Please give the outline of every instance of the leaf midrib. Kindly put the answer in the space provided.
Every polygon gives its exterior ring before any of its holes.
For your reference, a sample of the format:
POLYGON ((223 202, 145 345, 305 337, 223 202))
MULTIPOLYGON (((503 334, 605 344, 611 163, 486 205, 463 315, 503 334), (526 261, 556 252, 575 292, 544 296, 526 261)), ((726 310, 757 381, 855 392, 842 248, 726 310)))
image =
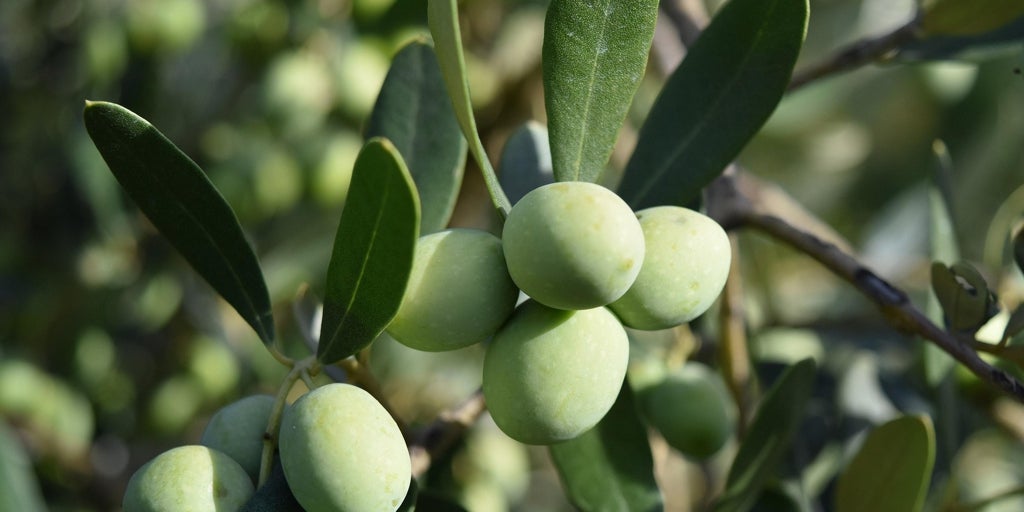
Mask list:
POLYGON ((385 185, 373 224, 372 234, 368 245, 368 249, 364 252, 363 257, 353 290, 345 307, 344 312, 335 328, 328 339, 328 345, 323 349, 323 354, 328 354, 334 346, 338 337, 348 318, 351 312, 351 308, 357 298, 369 261, 371 260, 370 255, 373 250, 385 209, 383 205, 387 204, 391 192, 390 188, 391 176, 389 176, 385 185))
MULTIPOLYGON (((593 48, 594 52, 593 64, 589 75, 590 79, 586 91, 582 121, 579 131, 577 150, 573 162, 574 166, 573 179, 578 181, 582 172, 583 155, 586 144, 586 137, 591 120, 590 114, 592 107, 597 74, 597 70, 600 66, 601 61, 598 49, 601 42, 608 44, 607 37, 609 16, 607 7, 614 0, 607 0, 602 6, 602 24, 600 33, 597 40, 598 44, 593 48)), ((612 51, 607 45, 608 51, 612 51)))

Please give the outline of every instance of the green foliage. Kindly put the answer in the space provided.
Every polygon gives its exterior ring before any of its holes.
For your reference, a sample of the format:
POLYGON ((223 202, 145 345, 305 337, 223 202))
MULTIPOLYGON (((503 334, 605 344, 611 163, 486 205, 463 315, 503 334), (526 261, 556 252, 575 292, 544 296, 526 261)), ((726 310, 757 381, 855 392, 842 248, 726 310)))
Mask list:
POLYGON ((594 511, 638 511, 647 512, 662 510, 663 500, 652 470, 653 460, 645 428, 639 420, 633 392, 628 383, 624 383, 614 404, 601 421, 593 428, 574 439, 550 446, 549 451, 562 479, 569 499, 581 510, 594 511))
POLYGON ((618 191, 634 209, 663 205, 684 205, 696 198, 703 187, 722 172, 766 121, 777 105, 786 89, 806 32, 808 13, 807 0, 731 0, 715 17, 664 86, 641 129, 637 146, 629 161, 618 191))
POLYGON ((466 143, 445 90, 445 86, 437 58, 431 46, 419 40, 406 46, 395 56, 365 131, 367 138, 384 137, 390 140, 406 162, 418 190, 421 204, 421 233, 425 234, 441 230, 448 225, 461 184, 466 154, 466 143))
POLYGON ((199 167, 147 121, 121 106, 104 102, 87 102, 84 112, 85 123, 91 137, 120 184, 162 234, 189 262, 196 271, 241 314, 266 344, 273 343, 275 333, 267 288, 255 254, 244 235, 238 221, 230 207, 199 167))
POLYGON ((558 181, 597 181, 613 149, 619 130, 644 72, 656 22, 658 2, 654 0, 605 0, 594 2, 575 0, 555 0, 548 7, 545 28, 543 52, 544 89, 551 143, 554 174, 558 181))
POLYGON ((836 495, 836 512, 919 512, 924 505, 935 458, 935 433, 930 419, 925 416, 920 417, 904 416, 873 429, 840 478, 836 495))
POLYGON ((817 367, 812 359, 805 359, 789 367, 766 393, 731 465, 724 490, 714 507, 715 512, 748 511, 777 470, 790 445, 805 414, 805 406, 811 394, 817 367))
POLYGON ((415 242, 418 235, 420 210, 416 189, 401 156, 387 139, 372 139, 362 150, 355 164, 350 194, 339 223, 328 273, 321 334, 316 356, 325 363, 331 363, 354 354, 371 343, 384 329, 398 311, 412 266, 415 242))

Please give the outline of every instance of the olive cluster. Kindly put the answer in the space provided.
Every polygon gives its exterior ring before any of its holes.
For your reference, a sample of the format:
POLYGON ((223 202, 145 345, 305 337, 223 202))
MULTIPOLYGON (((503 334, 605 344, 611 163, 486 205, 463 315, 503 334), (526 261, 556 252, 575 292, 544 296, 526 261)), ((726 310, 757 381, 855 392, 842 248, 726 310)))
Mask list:
POLYGON ((387 330, 392 337, 412 348, 435 351, 464 347, 490 338, 483 369, 483 392, 493 420, 508 436, 527 444, 550 444, 574 438, 594 426, 612 406, 625 376, 630 348, 624 326, 647 330, 666 329, 691 320, 708 309, 724 285, 732 255, 726 234, 714 221, 694 211, 678 207, 657 207, 634 213, 614 192, 593 183, 561 182, 542 186, 525 195, 509 212, 500 239, 483 231, 455 229, 423 236, 417 245, 412 274, 399 313, 387 330), (530 298, 516 307, 520 290, 530 298))
MULTIPOLYGON (((311 512, 396 510, 406 496, 411 480, 411 463, 403 436, 395 421, 378 401, 365 391, 352 385, 336 383, 319 387, 307 393, 284 409, 274 469, 283 472, 290 506, 281 508, 311 512)), ((223 408, 212 417, 202 436, 201 444, 176 447, 159 455, 139 469, 130 480, 123 501, 125 512, 163 512, 189 510, 242 510, 253 497, 261 466, 265 433, 274 405, 274 398, 265 394, 244 398, 223 408)))

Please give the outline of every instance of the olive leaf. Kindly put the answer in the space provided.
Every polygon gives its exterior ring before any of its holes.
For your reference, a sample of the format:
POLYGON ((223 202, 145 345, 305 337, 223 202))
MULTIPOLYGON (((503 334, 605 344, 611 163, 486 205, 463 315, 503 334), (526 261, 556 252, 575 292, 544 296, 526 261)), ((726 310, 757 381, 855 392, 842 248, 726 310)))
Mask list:
POLYGON ((644 425, 640 421, 635 404, 634 395, 628 383, 624 383, 612 408, 595 427, 574 439, 553 445, 549 449, 569 499, 583 511, 630 511, 647 512, 661 509, 664 503, 653 474, 653 460, 644 425))
POLYGON ((317 357, 323 363, 330 364, 354 354, 371 343, 384 329, 398 311, 411 270, 415 243, 419 233, 420 213, 418 197, 412 178, 399 153, 387 139, 376 138, 368 141, 357 158, 353 172, 349 195, 342 212, 328 269, 317 357))
POLYGON ((688 52, 685 59, 669 78, 640 130, 636 148, 626 167, 619 189, 620 195, 636 210, 658 205, 686 205, 732 161, 767 120, 783 96, 805 36, 808 14, 808 0, 731 0, 724 5, 688 52))
POLYGON ((505 143, 501 157, 499 178, 502 187, 513 204, 514 204, 532 189, 554 182, 551 153, 549 146, 548 131, 541 124, 531 121, 519 127, 505 143))
POLYGON ((927 492, 935 457, 935 432, 928 416, 903 416, 873 429, 838 481, 836 496, 836 512, 917 512, 922 509, 927 492))
POLYGON ((941 306, 948 324, 955 331, 975 332, 998 312, 998 303, 996 297, 989 289, 982 275, 968 263, 958 262, 949 267, 939 262, 933 262, 931 269, 931 280, 932 288, 941 306))
POLYGON ((767 392, 735 457, 729 471, 725 489, 713 508, 714 512, 740 512, 748 510, 754 503, 776 471, 788 449, 805 413, 805 406, 812 393, 816 367, 813 359, 805 359, 789 367, 767 392))
POLYGON ((253 328, 265 344, 272 344, 275 332, 268 290, 256 256, 231 208, 199 167, 149 122, 120 105, 106 102, 87 102, 84 111, 84 120, 88 133, 118 181, 150 221, 190 264, 253 328))
POLYGON ((421 233, 431 233, 445 228, 452 214, 462 182, 466 156, 466 141, 461 132, 451 102, 447 96, 438 60, 432 47, 425 41, 415 40, 404 47, 395 55, 368 123, 366 137, 386 137, 392 142, 406 161, 420 196, 421 208, 421 233))
POLYGON ((553 0, 547 9, 543 45, 543 73, 544 95, 550 133, 554 173, 558 181, 596 181, 601 174, 613 150, 616 138, 644 72, 653 37, 658 8, 658 0, 553 0))
POLYGON ((429 29, 433 37, 442 74, 458 120, 463 133, 469 144, 469 149, 482 171, 485 183, 495 207, 503 219, 512 207, 501 188, 495 172, 487 156, 478 132, 470 98, 468 77, 465 64, 458 17, 457 0, 428 0, 427 4, 429 29))

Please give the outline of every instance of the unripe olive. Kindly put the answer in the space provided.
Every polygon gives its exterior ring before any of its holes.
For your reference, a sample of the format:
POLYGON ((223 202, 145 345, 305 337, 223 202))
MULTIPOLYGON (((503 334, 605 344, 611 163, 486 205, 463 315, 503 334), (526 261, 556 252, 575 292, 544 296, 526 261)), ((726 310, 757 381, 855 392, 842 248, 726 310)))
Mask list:
POLYGON ((243 468, 228 455, 204 446, 190 445, 173 448, 159 455, 136 471, 129 481, 123 501, 123 511, 128 512, 234 511, 239 510, 254 492, 253 484, 243 468))
POLYGON ((348 384, 332 383, 318 388, 302 396, 285 411, 281 425, 279 445, 280 458, 287 481, 298 501, 307 512, 395 511, 405 498, 411 479, 411 461, 401 431, 393 419, 379 402, 364 390, 348 384))
POLYGON ((727 399, 721 387, 716 384, 714 372, 699 363, 688 363, 682 367, 668 374, 665 380, 644 390, 640 396, 640 403, 643 414, 650 424, 661 433, 669 445, 687 456, 699 459, 706 459, 718 451, 728 439, 732 431, 727 399))
POLYGON ((411 348, 427 351, 441 351, 461 348, 481 341, 493 335, 512 313, 518 296, 518 290, 508 273, 500 239, 485 231, 469 229, 453 229, 423 236, 417 242, 412 270, 400 309, 386 330, 395 339, 411 348))
POLYGON ((246 397, 226 406, 215 413, 207 425, 201 437, 200 444, 220 451, 232 457, 250 476, 254 482, 258 480, 265 433, 274 403, 274 397, 267 395, 255 395, 246 397))
POLYGON ((561 309, 588 309, 606 305, 623 295, 636 278, 644 257, 644 240, 643 233, 635 215, 626 203, 613 192, 596 184, 581 182, 559 182, 542 186, 526 194, 510 211, 503 228, 502 241, 510 275, 521 290, 535 300, 550 307, 561 309))
POLYGON ((619 321, 604 308, 575 311, 553 309, 531 300, 519 306, 510 319, 495 336, 486 352, 483 371, 483 391, 490 413, 498 427, 510 437, 526 444, 551 444, 574 438, 597 424, 614 403, 623 382, 628 361, 628 338, 619 321))
POLYGON ((609 306, 625 325, 636 329, 653 330, 670 328, 692 320, 706 311, 721 292, 727 278, 731 259, 730 243, 724 230, 712 219, 689 209, 672 206, 662 206, 641 210, 637 215, 644 234, 646 250, 641 270, 635 281, 625 294, 609 306))

